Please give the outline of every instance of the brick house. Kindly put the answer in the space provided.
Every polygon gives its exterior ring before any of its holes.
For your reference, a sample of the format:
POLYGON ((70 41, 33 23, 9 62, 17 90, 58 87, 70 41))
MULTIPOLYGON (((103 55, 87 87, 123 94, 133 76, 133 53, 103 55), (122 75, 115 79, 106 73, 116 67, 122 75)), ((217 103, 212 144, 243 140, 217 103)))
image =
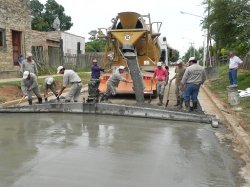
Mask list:
POLYGON ((21 54, 25 54, 31 50, 31 25, 30 4, 30 0, 0 0, 0 78, 17 77, 19 69, 18 60, 18 56, 21 54))

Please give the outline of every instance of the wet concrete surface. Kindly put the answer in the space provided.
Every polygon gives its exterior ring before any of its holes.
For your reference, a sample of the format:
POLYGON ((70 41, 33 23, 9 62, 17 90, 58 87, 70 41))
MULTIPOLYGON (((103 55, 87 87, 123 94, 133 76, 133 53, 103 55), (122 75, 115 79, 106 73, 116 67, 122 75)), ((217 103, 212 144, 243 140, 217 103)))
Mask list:
POLYGON ((1 119, 0 124, 0 187, 21 187, 25 186, 44 187, 83 187, 118 187, 150 187, 154 186, 161 187, 207 187, 211 186, 228 187, 235 186, 237 175, 239 168, 236 160, 227 146, 219 143, 210 125, 194 123, 157 120, 138 118, 117 117, 90 115, 52 114, 0 114, 1 119))

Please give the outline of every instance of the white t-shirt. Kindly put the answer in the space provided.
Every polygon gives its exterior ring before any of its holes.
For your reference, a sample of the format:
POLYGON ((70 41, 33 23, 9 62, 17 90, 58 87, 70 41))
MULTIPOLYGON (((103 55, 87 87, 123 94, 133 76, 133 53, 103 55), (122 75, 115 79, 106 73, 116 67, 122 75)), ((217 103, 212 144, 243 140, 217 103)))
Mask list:
POLYGON ((237 69, 239 64, 243 63, 243 62, 239 57, 235 56, 234 56, 230 58, 229 63, 229 69, 237 69))

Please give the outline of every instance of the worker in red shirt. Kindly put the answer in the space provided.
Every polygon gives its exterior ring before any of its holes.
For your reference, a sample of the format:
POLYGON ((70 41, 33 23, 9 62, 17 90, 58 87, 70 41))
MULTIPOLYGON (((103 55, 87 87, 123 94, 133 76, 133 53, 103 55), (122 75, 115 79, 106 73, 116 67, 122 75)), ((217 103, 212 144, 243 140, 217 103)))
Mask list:
POLYGON ((167 85, 169 77, 168 76, 168 72, 163 66, 162 68, 162 64, 163 63, 159 62, 157 63, 157 67, 154 72, 153 78, 156 78, 157 82, 157 93, 159 97, 159 103, 157 103, 157 105, 162 106, 163 104, 163 99, 166 85, 167 85))

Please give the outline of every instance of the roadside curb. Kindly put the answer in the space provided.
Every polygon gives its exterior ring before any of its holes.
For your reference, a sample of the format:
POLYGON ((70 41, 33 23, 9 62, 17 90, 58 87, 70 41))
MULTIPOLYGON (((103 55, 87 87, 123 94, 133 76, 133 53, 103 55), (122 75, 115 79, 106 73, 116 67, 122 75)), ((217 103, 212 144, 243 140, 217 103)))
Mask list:
POLYGON ((215 106, 217 107, 220 112, 221 116, 225 119, 221 120, 220 118, 220 122, 227 126, 232 132, 235 138, 240 142, 242 146, 246 151, 249 157, 250 155, 250 137, 247 133, 240 125, 240 120, 234 117, 231 113, 231 111, 225 108, 222 103, 210 90, 210 89, 203 85, 202 88, 207 95, 215 106))

